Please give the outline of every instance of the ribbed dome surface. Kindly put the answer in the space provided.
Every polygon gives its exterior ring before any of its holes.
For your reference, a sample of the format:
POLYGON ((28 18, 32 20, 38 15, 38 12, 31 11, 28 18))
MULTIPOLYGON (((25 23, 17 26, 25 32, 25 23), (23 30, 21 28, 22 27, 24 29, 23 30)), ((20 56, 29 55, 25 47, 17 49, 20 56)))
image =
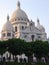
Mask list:
POLYGON ((45 30, 43 26, 42 25, 38 25, 37 28, 42 31, 45 32, 45 30))
POLYGON ((8 20, 4 25, 2 29, 2 31, 14 31, 14 30, 10 22, 8 20))
POLYGON ((12 20, 15 19, 20 18, 24 18, 22 19, 28 18, 26 14, 23 10, 19 9, 18 9, 12 14, 11 18, 12 20))
POLYGON ((40 21, 38 17, 37 20, 37 27, 40 31, 45 32, 45 31, 44 27, 40 24, 40 21))
POLYGON ((13 13, 11 17, 11 20, 18 19, 16 18, 24 19, 28 19, 28 18, 26 14, 20 7, 20 2, 18 0, 17 4, 17 8, 13 13))

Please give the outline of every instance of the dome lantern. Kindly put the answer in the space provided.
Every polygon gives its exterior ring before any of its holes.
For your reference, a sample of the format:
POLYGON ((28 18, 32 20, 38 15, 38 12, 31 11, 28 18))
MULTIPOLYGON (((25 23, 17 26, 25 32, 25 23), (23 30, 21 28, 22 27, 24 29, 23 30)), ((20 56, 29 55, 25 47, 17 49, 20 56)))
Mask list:
POLYGON ((40 24, 39 19, 38 17, 37 19, 37 25, 39 25, 40 24))
POLYGON ((20 8, 20 1, 18 1, 17 4, 17 8, 20 8))
POLYGON ((7 15, 7 21, 9 21, 9 15, 7 15))

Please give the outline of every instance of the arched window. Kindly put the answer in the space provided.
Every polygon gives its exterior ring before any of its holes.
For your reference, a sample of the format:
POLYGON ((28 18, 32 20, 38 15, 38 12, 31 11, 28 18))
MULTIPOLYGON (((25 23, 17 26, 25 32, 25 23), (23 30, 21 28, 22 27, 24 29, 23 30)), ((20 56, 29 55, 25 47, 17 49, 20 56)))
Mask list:
POLYGON ((15 32, 17 32, 17 27, 15 27, 15 32))
POLYGON ((3 33, 2 36, 5 37, 5 33, 3 33))
POLYGON ((20 18, 17 19, 20 20, 20 18))
POLYGON ((41 38, 39 35, 38 38, 41 38))
POLYGON ((11 33, 7 33, 7 36, 11 36, 11 33))
POLYGON ((23 20, 23 19, 24 18, 20 19, 23 20))
POLYGON ((34 35, 31 36, 32 40, 34 40, 34 35))
POLYGON ((22 26, 22 30, 24 30, 24 26, 22 26))

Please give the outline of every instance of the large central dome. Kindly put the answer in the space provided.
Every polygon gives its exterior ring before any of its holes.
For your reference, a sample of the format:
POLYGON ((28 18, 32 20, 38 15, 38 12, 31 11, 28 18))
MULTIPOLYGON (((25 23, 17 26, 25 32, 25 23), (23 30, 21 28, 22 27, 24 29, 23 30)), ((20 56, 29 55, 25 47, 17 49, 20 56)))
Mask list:
POLYGON ((28 18, 26 14, 20 7, 20 2, 18 0, 17 4, 17 8, 13 13, 11 17, 11 20, 19 18, 26 19, 28 18))

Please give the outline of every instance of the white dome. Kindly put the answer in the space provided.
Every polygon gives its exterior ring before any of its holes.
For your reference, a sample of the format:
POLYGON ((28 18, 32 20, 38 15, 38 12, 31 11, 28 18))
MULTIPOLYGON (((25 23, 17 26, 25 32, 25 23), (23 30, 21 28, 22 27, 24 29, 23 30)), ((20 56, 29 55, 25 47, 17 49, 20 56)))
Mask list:
POLYGON ((25 12, 20 9, 18 9, 12 14, 11 18, 12 20, 14 19, 21 18, 25 18, 23 19, 27 18, 27 16, 25 12))
POLYGON ((20 7, 20 2, 17 3, 17 7, 16 11, 14 11, 11 17, 11 20, 19 18, 26 19, 24 18, 28 19, 27 15, 26 14, 20 7))
POLYGON ((40 31, 45 32, 45 28, 41 25, 38 25, 37 27, 40 31))
POLYGON ((4 25, 2 29, 2 31, 14 31, 14 30, 11 24, 8 19, 9 19, 7 15, 7 21, 4 25))
POLYGON ((45 32, 45 28, 41 25, 38 18, 37 19, 37 27, 40 31, 45 32))
POLYGON ((40 25, 36 27, 41 30, 45 28, 41 25, 40 25))

